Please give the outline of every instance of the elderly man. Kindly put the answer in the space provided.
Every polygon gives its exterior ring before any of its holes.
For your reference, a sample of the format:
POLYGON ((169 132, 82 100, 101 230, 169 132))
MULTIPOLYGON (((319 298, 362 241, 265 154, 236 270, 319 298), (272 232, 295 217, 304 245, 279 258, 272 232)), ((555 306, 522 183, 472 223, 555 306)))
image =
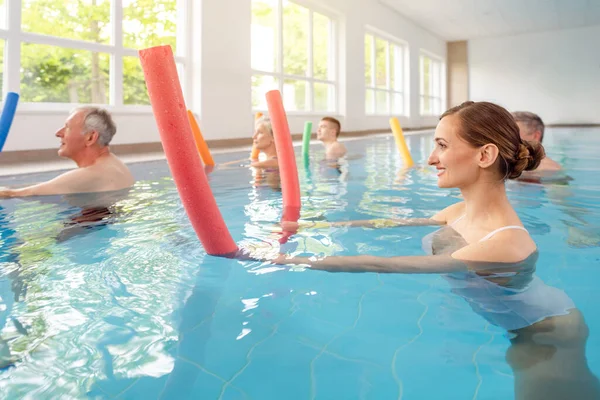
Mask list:
MULTIPOLYGON (((545 126, 541 118, 535 113, 519 111, 512 114, 519 127, 521 139, 528 141, 541 143, 543 141, 545 126)), ((539 166, 534 172, 557 171, 561 170, 560 164, 546 156, 541 162, 539 166)))
POLYGON ((109 112, 103 109, 95 107, 82 107, 74 110, 67 119, 65 125, 56 132, 55 136, 60 138, 61 145, 58 151, 59 156, 71 159, 77 164, 78 168, 64 173, 49 181, 22 188, 9 189, 0 187, 0 197, 19 197, 79 193, 105 192, 124 189, 133 186, 134 178, 126 165, 114 155, 110 151, 108 146, 116 132, 116 127, 109 112))

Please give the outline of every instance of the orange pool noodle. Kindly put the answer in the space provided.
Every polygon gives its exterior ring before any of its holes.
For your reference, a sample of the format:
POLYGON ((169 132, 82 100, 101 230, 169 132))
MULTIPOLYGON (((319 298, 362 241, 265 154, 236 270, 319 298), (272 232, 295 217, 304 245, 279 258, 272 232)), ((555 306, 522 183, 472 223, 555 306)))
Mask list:
POLYGON ((213 255, 230 256, 237 252, 238 248, 232 238, 219 210, 211 190, 194 142, 191 127, 186 114, 186 108, 171 47, 167 45, 139 50, 140 59, 153 112, 169 167, 186 212, 198 237, 208 254, 213 255))
MULTIPOLYGON (((251 159, 253 160, 258 159, 260 151, 253 145, 251 153, 251 159)), ((257 112, 255 115, 255 121, 262 117, 264 115, 260 112, 257 112)))
POLYGON ((210 166, 214 166, 215 164, 211 154, 209 148, 204 139, 198 124, 192 112, 189 109, 187 112, 188 119, 192 130, 196 145, 198 151, 203 161, 204 165, 210 166))

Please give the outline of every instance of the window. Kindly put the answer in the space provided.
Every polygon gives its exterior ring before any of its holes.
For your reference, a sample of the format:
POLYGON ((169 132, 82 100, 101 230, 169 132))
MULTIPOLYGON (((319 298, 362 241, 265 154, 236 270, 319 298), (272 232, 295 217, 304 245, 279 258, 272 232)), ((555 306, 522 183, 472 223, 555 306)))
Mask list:
POLYGON ((442 113, 443 103, 442 84, 443 86, 443 64, 440 59, 424 54, 420 54, 420 115, 438 115, 442 113))
POLYGON ((406 46, 402 44, 385 39, 368 32, 365 36, 365 81, 366 91, 365 104, 366 114, 395 115, 407 115, 405 82, 404 75, 404 65, 406 46))
MULTIPOLYGON (((11 0, 8 9, 4 4, 0 5, 0 40, 6 40, 7 52, 3 82, 14 88, 19 88, 21 101, 25 103, 91 103, 117 106, 126 105, 148 105, 149 101, 138 53, 139 49, 166 44, 173 48, 181 80, 187 58, 179 42, 188 0, 11 0), (19 27, 9 21, 22 21, 19 27)), ((182 88, 186 87, 182 79, 182 88)))
POLYGON ((335 23, 331 17, 287 0, 252 0, 251 50, 252 82, 252 104, 255 111, 263 111, 267 109, 265 95, 267 91, 277 89, 281 91, 286 111, 302 113, 319 112, 335 113, 337 109, 337 89, 335 67, 335 23))

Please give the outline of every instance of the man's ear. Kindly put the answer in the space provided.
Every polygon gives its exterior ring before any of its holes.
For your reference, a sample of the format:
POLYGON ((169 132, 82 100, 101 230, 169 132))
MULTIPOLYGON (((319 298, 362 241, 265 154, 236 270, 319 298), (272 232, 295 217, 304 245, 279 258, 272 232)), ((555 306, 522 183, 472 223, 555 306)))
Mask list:
POLYGON ((86 134, 86 138, 85 143, 88 147, 93 145, 97 143, 99 138, 99 136, 98 132, 94 130, 94 131, 89 132, 86 134))
POLYGON ((480 167, 486 168, 494 164, 499 155, 499 150, 497 146, 493 144, 486 144, 480 148, 478 156, 479 157, 478 162, 480 167))
POLYGON ((542 137, 542 135, 541 131, 537 130, 532 135, 534 140, 538 142, 540 142, 542 137))

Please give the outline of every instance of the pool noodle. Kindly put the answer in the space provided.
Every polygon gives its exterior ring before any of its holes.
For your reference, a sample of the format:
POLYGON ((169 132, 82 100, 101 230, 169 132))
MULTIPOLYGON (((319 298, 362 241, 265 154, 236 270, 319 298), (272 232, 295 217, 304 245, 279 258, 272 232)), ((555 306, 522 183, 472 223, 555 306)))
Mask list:
POLYGON ((211 155, 210 150, 204 139, 198 124, 193 114, 190 110, 187 110, 187 114, 188 118, 193 134, 198 152, 200 155, 205 166, 214 166, 215 164, 214 160, 211 155))
POLYGON ((4 105, 0 119, 0 153, 3 148, 10 130, 14 117, 16 110, 19 98, 19 94, 12 92, 8 92, 5 99, 4 105))
POLYGON ((402 129, 398 120, 395 116, 390 119, 390 124, 395 140, 398 149, 407 167, 411 167, 415 164, 409 151, 404 137, 402 129))
POLYGON ((311 135, 312 127, 312 122, 308 121, 306 121, 304 126, 303 139, 302 151, 305 164, 308 162, 309 156, 309 151, 311 135))
POLYGON ((211 190, 194 143, 190 124, 187 117, 185 104, 171 47, 167 45, 139 50, 140 59, 153 112, 169 167, 186 212, 197 235, 207 253, 211 255, 234 256, 238 249, 232 238, 219 210, 211 190))
MULTIPOLYGON (((251 159, 253 160, 258 159, 260 151, 253 145, 251 153, 251 159)), ((257 112, 255 115, 255 121, 262 117, 264 115, 260 112, 257 112)))
MULTIPOLYGON (((283 210, 282 221, 291 221, 295 222, 299 219, 301 206, 299 181, 295 155, 291 136, 282 100, 281 93, 277 90, 272 90, 266 93, 269 114, 271 118, 281 179, 282 194, 283 200, 283 210)), ((284 243, 294 232, 284 232, 284 236, 280 239, 280 243, 284 243)))

